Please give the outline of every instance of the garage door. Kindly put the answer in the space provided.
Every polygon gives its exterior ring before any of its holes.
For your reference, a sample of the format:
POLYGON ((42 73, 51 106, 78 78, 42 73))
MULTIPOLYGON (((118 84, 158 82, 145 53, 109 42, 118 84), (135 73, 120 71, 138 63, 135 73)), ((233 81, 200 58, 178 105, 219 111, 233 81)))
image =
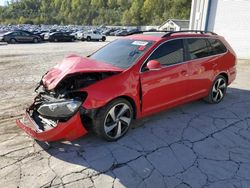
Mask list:
POLYGON ((238 57, 239 58, 243 58, 250 59, 250 0, 210 0, 211 3, 208 26, 208 30, 211 30, 225 37, 226 39, 231 45, 234 49, 238 57))

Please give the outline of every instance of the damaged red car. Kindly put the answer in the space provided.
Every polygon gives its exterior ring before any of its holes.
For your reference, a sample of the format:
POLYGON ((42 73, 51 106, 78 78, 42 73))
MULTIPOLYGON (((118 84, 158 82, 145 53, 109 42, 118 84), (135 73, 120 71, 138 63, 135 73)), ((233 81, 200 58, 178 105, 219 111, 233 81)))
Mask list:
POLYGON ((39 85, 36 89, 37 94, 32 105, 26 111, 24 118, 16 122, 19 127, 36 139, 42 141, 73 140, 87 134, 88 130, 93 130, 96 134, 109 141, 114 141, 124 136, 131 126, 133 119, 139 118, 191 101, 203 98, 210 103, 219 103, 225 97, 227 86, 236 78, 236 56, 233 50, 223 37, 211 32, 199 31, 182 31, 180 32, 156 32, 135 34, 115 40, 87 57, 72 55, 67 57, 43 76, 39 85))

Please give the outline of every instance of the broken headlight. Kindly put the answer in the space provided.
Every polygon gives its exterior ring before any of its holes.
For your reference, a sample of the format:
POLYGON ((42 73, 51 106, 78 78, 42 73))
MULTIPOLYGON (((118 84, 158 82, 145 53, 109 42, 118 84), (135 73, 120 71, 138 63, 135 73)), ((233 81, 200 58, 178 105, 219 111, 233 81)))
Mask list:
POLYGON ((69 100, 65 100, 53 102, 47 103, 45 103, 39 106, 38 110, 37 110, 40 115, 47 117, 59 119, 64 118, 68 118, 72 116, 78 110, 82 103, 83 102, 71 99, 69 100))

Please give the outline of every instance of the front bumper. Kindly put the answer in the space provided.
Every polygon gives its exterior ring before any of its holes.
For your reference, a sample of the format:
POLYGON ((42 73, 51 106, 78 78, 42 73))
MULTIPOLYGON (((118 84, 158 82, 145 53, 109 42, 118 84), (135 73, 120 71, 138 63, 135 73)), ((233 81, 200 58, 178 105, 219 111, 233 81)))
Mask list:
POLYGON ((38 129, 38 125, 36 123, 32 118, 28 112, 27 111, 24 117, 23 116, 23 121, 19 119, 17 120, 16 121, 17 126, 21 128, 23 130, 29 135, 35 139, 39 140, 40 141, 48 141, 67 140, 71 141, 80 137, 86 134, 87 134, 87 130, 84 127, 81 121, 80 112, 78 112, 67 121, 65 122, 60 122, 53 128, 48 130, 42 131, 38 129))

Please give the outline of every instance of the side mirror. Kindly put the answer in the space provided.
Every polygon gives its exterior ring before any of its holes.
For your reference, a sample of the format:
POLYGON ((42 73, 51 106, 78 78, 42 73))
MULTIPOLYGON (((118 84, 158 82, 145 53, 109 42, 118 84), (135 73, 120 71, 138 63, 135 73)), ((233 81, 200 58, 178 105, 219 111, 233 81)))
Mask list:
POLYGON ((155 60, 150 60, 147 64, 147 68, 150 70, 157 70, 161 69, 161 63, 160 65, 159 61, 155 60))

